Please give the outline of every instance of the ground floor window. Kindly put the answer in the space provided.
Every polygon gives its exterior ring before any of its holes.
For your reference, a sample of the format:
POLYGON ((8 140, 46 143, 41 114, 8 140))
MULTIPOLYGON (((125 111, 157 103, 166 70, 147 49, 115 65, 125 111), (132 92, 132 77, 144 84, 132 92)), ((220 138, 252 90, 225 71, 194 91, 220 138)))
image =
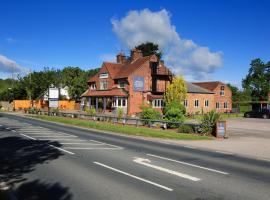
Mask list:
POLYGON ((156 108, 162 108, 164 103, 163 104, 163 99, 154 99, 152 102, 152 106, 156 108))
POLYGON ((183 102, 185 107, 188 107, 188 100, 185 99, 184 102, 183 102))
POLYGON ((209 100, 205 100, 205 107, 209 107, 209 100))
POLYGON ((199 100, 196 99, 194 102, 194 105, 195 107, 199 107, 199 100))
POLYGON ((216 102, 216 109, 219 109, 220 107, 220 103, 218 102, 216 102))
POLYGON ((228 107, 228 103, 226 102, 224 102, 224 108, 227 109, 228 107))
POLYGON ((123 97, 114 97, 112 105, 112 107, 126 107, 127 105, 127 98, 123 97))

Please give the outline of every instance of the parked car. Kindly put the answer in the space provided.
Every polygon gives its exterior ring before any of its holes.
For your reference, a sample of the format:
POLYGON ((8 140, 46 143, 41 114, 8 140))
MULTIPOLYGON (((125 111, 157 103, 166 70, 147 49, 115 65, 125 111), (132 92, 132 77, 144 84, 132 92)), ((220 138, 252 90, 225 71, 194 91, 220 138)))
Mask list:
POLYGON ((265 108, 263 109, 255 110, 246 112, 244 113, 244 117, 248 118, 252 117, 253 118, 263 118, 265 119, 270 118, 270 109, 265 108))

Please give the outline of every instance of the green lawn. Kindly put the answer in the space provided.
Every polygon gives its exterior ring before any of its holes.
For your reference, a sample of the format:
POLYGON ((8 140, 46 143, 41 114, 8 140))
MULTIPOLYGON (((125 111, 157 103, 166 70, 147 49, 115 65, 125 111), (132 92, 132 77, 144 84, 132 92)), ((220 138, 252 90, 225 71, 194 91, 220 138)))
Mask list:
POLYGON ((212 139, 212 137, 206 136, 202 136, 194 134, 189 134, 177 133, 173 131, 155 129, 143 127, 137 127, 129 125, 123 125, 115 124, 104 122, 100 122, 70 118, 59 117, 55 116, 35 115, 30 115, 30 117, 36 118, 49 121, 78 126, 80 127, 93 128, 95 129, 109 131, 128 135, 132 135, 150 137, 160 138, 167 139, 188 140, 207 140, 212 139))

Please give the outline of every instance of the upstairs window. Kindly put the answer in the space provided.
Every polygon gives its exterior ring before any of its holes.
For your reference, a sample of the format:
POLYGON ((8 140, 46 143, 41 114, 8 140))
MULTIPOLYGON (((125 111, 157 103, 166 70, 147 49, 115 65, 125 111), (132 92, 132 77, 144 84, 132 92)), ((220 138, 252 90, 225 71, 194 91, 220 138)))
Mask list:
POLYGON ((223 84, 220 88, 220 95, 223 96, 225 95, 225 86, 223 84))
POLYGON ((90 87, 91 90, 96 90, 96 84, 91 84, 90 87))
POLYGON ((125 88, 126 84, 126 82, 122 80, 119 80, 118 83, 118 87, 121 88, 125 88))
POLYGON ((101 79, 104 78, 108 78, 108 73, 106 72, 102 73, 99 75, 100 80, 101 79))
POLYGON ((108 82, 106 81, 100 81, 100 90, 107 90, 108 88, 108 82))
POLYGON ((194 102, 194 105, 195 107, 199 107, 199 100, 196 99, 194 102))

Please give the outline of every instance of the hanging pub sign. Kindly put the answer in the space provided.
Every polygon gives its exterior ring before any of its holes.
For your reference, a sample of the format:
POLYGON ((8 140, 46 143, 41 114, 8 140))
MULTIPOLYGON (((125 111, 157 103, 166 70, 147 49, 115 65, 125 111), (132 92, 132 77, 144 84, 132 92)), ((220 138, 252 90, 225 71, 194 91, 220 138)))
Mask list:
POLYGON ((136 91, 144 91, 144 77, 140 76, 134 76, 133 79, 133 90, 136 91))

